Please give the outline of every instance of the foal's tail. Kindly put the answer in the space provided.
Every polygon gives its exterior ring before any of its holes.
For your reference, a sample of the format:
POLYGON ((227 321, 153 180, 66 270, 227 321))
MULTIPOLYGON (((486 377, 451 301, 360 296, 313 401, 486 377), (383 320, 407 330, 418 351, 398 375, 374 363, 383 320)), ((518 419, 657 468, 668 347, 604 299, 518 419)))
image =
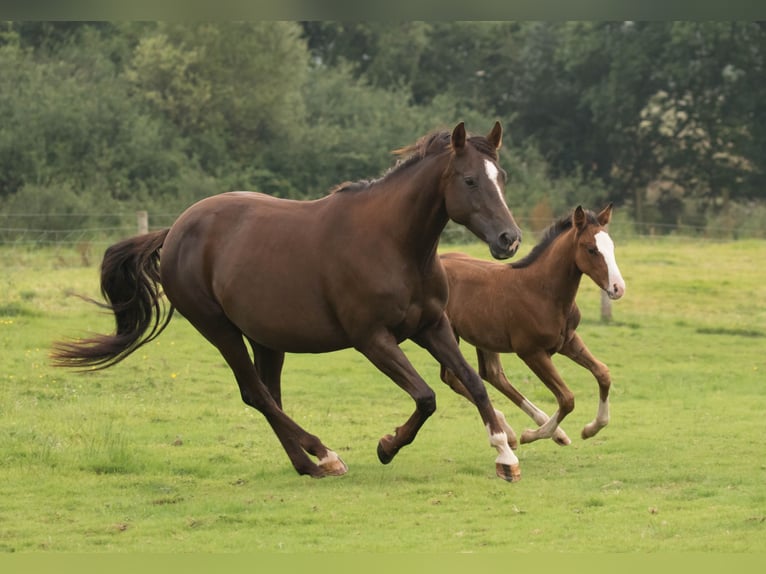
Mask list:
POLYGON ((154 232, 134 237, 112 245, 105 252, 101 267, 101 292, 107 304, 95 302, 100 306, 112 310, 116 323, 116 332, 110 335, 97 334, 89 338, 73 341, 54 343, 51 355, 53 366, 107 368, 121 361, 142 346, 157 337, 165 328, 172 318, 174 308, 170 304, 167 312, 161 289, 159 265, 160 251, 169 229, 154 232))

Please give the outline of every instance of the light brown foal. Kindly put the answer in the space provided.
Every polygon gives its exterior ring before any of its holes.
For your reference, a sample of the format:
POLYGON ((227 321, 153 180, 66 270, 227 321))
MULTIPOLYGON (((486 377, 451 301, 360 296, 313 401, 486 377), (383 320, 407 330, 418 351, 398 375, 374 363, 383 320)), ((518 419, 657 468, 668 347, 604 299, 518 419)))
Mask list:
MULTIPOLYGON (((520 442, 527 443, 542 438, 551 438, 562 446, 572 442, 558 424, 574 409, 574 396, 556 369, 551 358, 554 353, 563 354, 590 371, 598 381, 600 398, 596 418, 582 429, 582 438, 590 438, 609 423, 608 397, 611 381, 607 366, 595 358, 575 331, 580 321, 580 313, 575 301, 582 275, 586 274, 612 299, 619 299, 625 293, 625 284, 616 262, 613 243, 605 228, 611 219, 612 204, 597 214, 577 207, 571 215, 558 221, 548 229, 540 243, 523 259, 511 264, 500 264, 455 253, 441 255, 441 259, 447 273, 450 289, 447 312, 455 334, 476 347, 480 376, 509 398, 538 424, 540 428, 523 431, 520 442), (499 353, 515 352, 554 394, 559 408, 550 418, 516 389, 508 380, 503 370, 499 353)), ((442 378, 453 390, 470 399, 466 389, 448 369, 442 369, 442 378)), ((515 434, 500 411, 495 411, 514 449, 517 445, 515 434)))

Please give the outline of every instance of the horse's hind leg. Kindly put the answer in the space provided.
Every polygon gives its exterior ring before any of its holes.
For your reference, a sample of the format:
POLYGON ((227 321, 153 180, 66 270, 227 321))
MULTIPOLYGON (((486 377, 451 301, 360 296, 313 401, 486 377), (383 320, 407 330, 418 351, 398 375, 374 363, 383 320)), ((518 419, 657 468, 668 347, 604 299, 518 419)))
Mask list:
MULTIPOLYGON (((498 390, 531 418, 541 427, 551 418, 513 386, 507 378, 504 372, 499 354, 477 348, 477 353, 480 376, 498 390)), ((571 440, 562 428, 557 426, 551 438, 555 442, 561 446, 571 445, 571 440)))
POLYGON ((209 314, 203 318, 199 312, 183 314, 220 352, 235 375, 243 401, 263 414, 274 431, 297 472, 319 478, 324 476, 345 474, 347 467, 336 453, 325 447, 317 437, 308 433, 283 412, 280 406, 260 377, 253 361, 248 353, 242 333, 222 313, 213 315, 209 314), (307 452, 320 460, 316 465, 307 455, 307 452))
POLYGON ((248 338, 248 340, 253 351, 254 360, 254 364, 259 376, 268 389, 272 397, 280 408, 282 408, 281 391, 281 374, 284 363, 284 352, 271 350, 261 346, 248 338))
POLYGON ((609 403, 608 399, 611 383, 610 373, 608 367, 593 356, 578 334, 574 333, 559 352, 590 371, 597 380, 599 387, 599 404, 596 418, 585 426, 582 430, 581 435, 583 439, 591 438, 609 423, 609 403))
POLYGON ((527 443, 543 438, 551 438, 560 423, 574 408, 574 396, 557 371, 549 354, 544 349, 528 355, 520 356, 530 368, 554 395, 558 404, 558 409, 548 420, 537 429, 523 431, 521 439, 521 443, 527 443))

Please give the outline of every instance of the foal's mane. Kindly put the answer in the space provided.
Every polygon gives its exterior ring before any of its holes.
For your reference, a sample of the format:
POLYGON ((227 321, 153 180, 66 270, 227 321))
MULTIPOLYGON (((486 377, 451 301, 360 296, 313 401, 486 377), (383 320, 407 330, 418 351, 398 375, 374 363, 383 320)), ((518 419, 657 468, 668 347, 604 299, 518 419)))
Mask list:
MULTIPOLYGON (((384 179, 417 163, 426 157, 437 155, 447 151, 451 145, 451 131, 437 130, 421 137, 414 143, 392 151, 392 154, 398 157, 395 165, 386 171, 381 177, 371 180, 366 179, 353 182, 346 181, 331 189, 330 193, 335 193, 351 191, 361 191, 367 189, 373 184, 384 179)), ((497 161, 497 151, 485 136, 471 136, 466 139, 481 153, 497 161)))
MULTIPOLYGON (((524 268, 529 266, 537 260, 559 236, 572 228, 573 224, 573 213, 561 218, 548 227, 544 232, 542 238, 524 258, 510 264, 511 268, 524 268)), ((598 225, 598 220, 596 214, 590 210, 585 210, 586 221, 590 224, 594 224, 598 225)))

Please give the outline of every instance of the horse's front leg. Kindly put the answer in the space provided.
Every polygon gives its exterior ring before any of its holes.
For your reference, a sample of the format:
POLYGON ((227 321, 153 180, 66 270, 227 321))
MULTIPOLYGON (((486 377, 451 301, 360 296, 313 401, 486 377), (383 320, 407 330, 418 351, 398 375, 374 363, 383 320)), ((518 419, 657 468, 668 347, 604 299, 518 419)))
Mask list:
POLYGON ((541 350, 528 355, 519 355, 529 367, 554 395, 557 401, 558 409, 550 418, 535 430, 528 429, 522 433, 521 440, 522 444, 527 443, 543 438, 551 438, 554 434, 562 420, 574 409, 574 396, 557 371, 550 356, 546 351, 541 350))
POLYGON ((380 439, 377 452, 380 461, 384 464, 388 464, 402 447, 411 443, 426 420, 436 410, 436 400, 434 392, 419 375, 399 347, 395 338, 389 331, 381 331, 364 343, 355 347, 372 363, 412 397, 416 405, 416 410, 404 424, 396 429, 393 435, 386 435, 380 439))
POLYGON ((519 462, 509 445, 508 436, 501 425, 480 377, 470 366, 462 355, 446 315, 442 314, 440 321, 412 338, 416 343, 430 352, 443 368, 453 373, 466 389, 472 402, 476 405, 489 434, 490 444, 499 452, 496 461, 496 472, 499 477, 510 482, 520 480, 521 474, 519 462))
MULTIPOLYGON (((475 404, 471 395, 462 383, 452 371, 442 367, 440 375, 442 381, 450 387, 457 394, 465 398, 470 402, 475 404)), ((507 436, 509 446, 514 450, 518 448, 518 441, 515 432, 508 422, 503 412, 496 408, 494 408, 495 414, 500 424, 507 436)))
POLYGON ((582 430, 581 435, 583 439, 591 438, 609 423, 609 403, 608 399, 611 383, 610 373, 608 367, 593 356, 578 334, 574 333, 559 352, 590 371, 597 380, 599 387, 599 403, 596 418, 585 426, 582 430))

